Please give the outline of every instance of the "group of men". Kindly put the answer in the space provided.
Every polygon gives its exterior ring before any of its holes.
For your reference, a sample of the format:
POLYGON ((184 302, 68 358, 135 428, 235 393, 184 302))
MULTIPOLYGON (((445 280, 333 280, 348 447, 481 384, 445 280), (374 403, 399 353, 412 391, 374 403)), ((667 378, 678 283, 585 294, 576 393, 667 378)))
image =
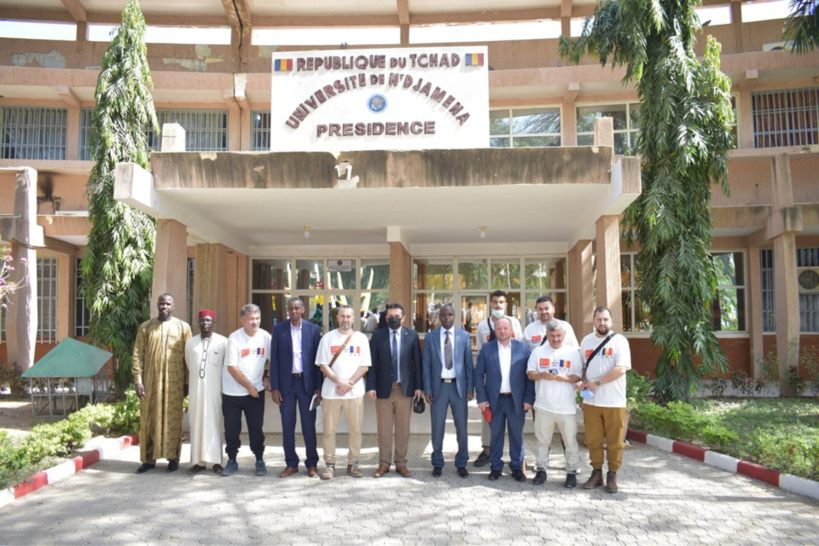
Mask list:
POLYGON ((372 476, 379 479, 392 469, 409 478, 408 449, 412 412, 423 411, 423 399, 430 405, 433 477, 441 477, 444 468, 443 441, 448 411, 453 417, 458 447, 454 462, 458 476, 468 478, 467 408, 474 395, 484 416, 481 452, 472 465, 479 467, 490 464, 489 481, 502 477, 504 445, 508 437, 511 474, 516 481, 526 481, 523 434, 526 412, 533 411, 536 446, 535 486, 546 482, 551 438, 557 426, 563 441, 566 460, 565 487, 574 488, 580 466, 576 419, 576 389, 581 389, 587 442, 593 471, 583 487, 590 490, 603 484, 612 493, 617 491, 617 471, 621 468, 625 419, 625 373, 631 366, 628 341, 611 330, 611 311, 601 306, 593 312, 594 331, 579 344, 569 323, 554 318, 554 302, 546 296, 536 302, 537 320, 522 331, 518 319, 506 315, 506 293, 497 290, 491 296, 492 315, 477 325, 477 360, 474 366, 470 334, 455 325, 455 310, 451 304, 442 305, 437 315, 441 326, 426 334, 422 351, 418 333, 403 325, 405 310, 399 303, 386 305, 386 328, 376 329, 371 338, 353 329, 355 311, 346 305, 338 308, 337 327, 321 337, 318 326, 302 318, 305 306, 299 297, 287 302, 288 320, 276 325, 271 334, 260 328, 260 308, 250 303, 241 309, 241 327, 226 338, 212 331, 216 315, 208 309, 199 313, 200 334, 192 338, 189 325, 173 317, 173 296, 164 293, 158 300, 158 316, 140 325, 134 349, 133 370, 137 393, 141 400, 140 439, 142 464, 137 474, 153 469, 158 458, 168 459, 167 472, 178 470, 182 438, 182 401, 188 384, 192 475, 210 466, 224 477, 239 472, 237 460, 244 413, 256 475, 265 476, 263 420, 266 391, 280 408, 286 468, 278 476, 285 478, 300 472, 295 435, 297 411, 305 447, 304 466, 309 477, 336 478, 336 437, 342 411, 346 417, 349 444, 346 475, 362 478, 360 460, 365 395, 375 400, 378 435, 379 465, 372 476), (319 475, 315 408, 322 406, 324 471, 319 475), (228 462, 222 467, 222 430, 228 462), (601 469, 607 458, 609 468, 604 482, 601 469))

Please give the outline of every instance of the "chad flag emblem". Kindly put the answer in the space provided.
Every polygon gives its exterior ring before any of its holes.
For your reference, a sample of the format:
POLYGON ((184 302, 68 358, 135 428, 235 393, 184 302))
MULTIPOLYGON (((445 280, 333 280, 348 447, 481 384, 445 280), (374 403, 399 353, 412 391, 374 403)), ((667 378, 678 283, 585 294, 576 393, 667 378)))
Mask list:
POLYGON ((466 66, 484 66, 484 54, 472 53, 474 54, 465 54, 465 62, 466 66))
POLYGON ((276 59, 274 62, 274 71, 292 71, 293 67, 293 59, 276 59))

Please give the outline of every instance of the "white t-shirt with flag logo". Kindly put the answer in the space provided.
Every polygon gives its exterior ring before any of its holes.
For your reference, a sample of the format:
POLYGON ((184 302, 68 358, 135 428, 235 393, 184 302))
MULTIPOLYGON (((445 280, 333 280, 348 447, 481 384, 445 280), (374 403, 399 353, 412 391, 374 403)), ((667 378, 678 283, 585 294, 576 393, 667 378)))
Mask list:
MULTIPOLYGON (((576 375, 580 377, 582 373, 582 363, 579 348, 565 345, 558 349, 553 348, 547 343, 538 347, 531 353, 527 367, 527 371, 542 372, 551 372, 566 376, 576 375)), ((534 407, 539 410, 548 411, 559 414, 576 414, 576 407, 574 383, 545 380, 537 380, 535 384, 535 398, 534 407)))
MULTIPOLYGON (((359 367, 371 367, 371 357, 368 338, 362 332, 354 332, 349 342, 332 366, 332 370, 340 379, 349 380, 355 374, 359 367)), ((329 365, 335 355, 341 348, 349 334, 342 334, 337 330, 333 330, 324 335, 320 342, 315 362, 316 366, 329 365)), ((365 382, 363 378, 357 381, 349 392, 345 395, 339 395, 336 391, 336 384, 326 376, 322 388, 322 398, 331 399, 352 399, 362 397, 365 393, 365 382)))
MULTIPOLYGON (((547 335, 546 326, 539 321, 541 320, 536 320, 525 327, 523 334, 525 340, 529 345, 531 351, 542 345, 547 345, 548 341, 543 341, 547 335)), ((562 325, 564 332, 564 346, 571 346, 578 347, 579 345, 571 324, 560 319, 556 319, 562 325)))
MULTIPOLYGON (((615 367, 623 367, 631 370, 631 362, 630 349, 627 338, 620 334, 615 334, 588 364, 586 375, 587 381, 594 381, 604 376, 615 367)), ((626 378, 625 374, 614 381, 603 384, 596 390, 592 398, 584 399, 583 403, 600 407, 626 408, 626 378)), ((603 341, 606 337, 600 338, 594 333, 590 333, 582 340, 580 349, 584 364, 594 351, 603 341)))
POLYGON ((271 340, 270 333, 260 328, 253 337, 248 336, 242 327, 232 333, 228 338, 225 360, 225 366, 222 373, 223 383, 222 392, 227 395, 234 396, 249 396, 247 389, 237 382, 229 372, 227 367, 236 366, 253 386, 259 391, 264 391, 263 378, 271 340))
MULTIPOLYGON (((491 327, 487 321, 492 319, 491 318, 481 320, 476 329, 476 350, 480 352, 482 345, 490 341, 491 334, 490 329, 494 330, 494 321, 491 327)), ((513 330, 512 334, 512 338, 518 341, 524 341, 521 326, 519 321, 516 317, 508 316, 504 317, 511 321, 513 330)))

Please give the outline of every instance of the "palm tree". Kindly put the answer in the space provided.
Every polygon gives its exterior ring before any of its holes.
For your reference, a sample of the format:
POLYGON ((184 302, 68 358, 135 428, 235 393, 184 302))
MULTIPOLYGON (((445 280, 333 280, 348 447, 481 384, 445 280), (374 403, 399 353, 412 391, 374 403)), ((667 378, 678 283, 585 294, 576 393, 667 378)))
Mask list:
POLYGON ((819 44, 819 14, 816 10, 817 0, 790 0, 790 13, 783 29, 783 39, 790 50, 798 54, 803 54, 814 50, 819 44))

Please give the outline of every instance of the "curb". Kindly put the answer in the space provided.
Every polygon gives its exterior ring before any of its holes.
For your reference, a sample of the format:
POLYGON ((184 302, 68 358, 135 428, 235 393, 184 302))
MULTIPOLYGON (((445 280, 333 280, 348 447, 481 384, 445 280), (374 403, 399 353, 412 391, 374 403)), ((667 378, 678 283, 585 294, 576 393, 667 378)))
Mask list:
POLYGON ((778 471, 772 470, 755 463, 746 462, 733 457, 678 441, 668 439, 637 431, 629 428, 626 437, 631 440, 647 444, 672 453, 676 453, 735 474, 741 474, 796 494, 813 498, 819 500, 819 482, 787 474, 782 474, 778 471))
POLYGON ((139 437, 135 433, 114 439, 106 439, 101 447, 83 453, 56 466, 37 473, 18 485, 0 491, 0 509, 18 499, 43 487, 62 480, 95 464, 101 460, 108 458, 116 452, 139 443, 139 437))

